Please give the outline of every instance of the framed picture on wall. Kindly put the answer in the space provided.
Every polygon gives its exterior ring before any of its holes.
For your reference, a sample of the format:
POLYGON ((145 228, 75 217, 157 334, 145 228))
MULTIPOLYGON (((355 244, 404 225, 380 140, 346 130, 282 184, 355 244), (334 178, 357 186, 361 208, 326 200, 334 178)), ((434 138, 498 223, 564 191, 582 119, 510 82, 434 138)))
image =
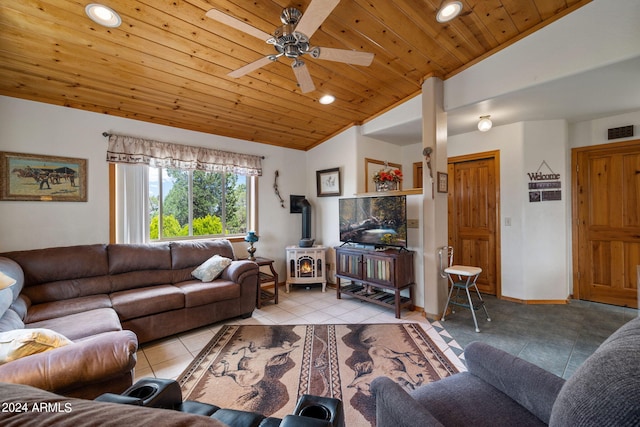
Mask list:
POLYGON ((438 172, 437 175, 437 191, 441 193, 448 193, 448 173, 438 172))
POLYGON ((25 201, 52 201, 87 202, 87 160, 85 159, 20 153, 0 152, 0 200, 25 201))
MULTIPOLYGON (((372 192, 376 190, 376 185, 373 179, 374 175, 378 172, 384 169, 398 169, 402 172, 402 165, 400 164, 388 162, 367 158, 365 158, 365 192, 372 192)), ((400 182, 398 190, 402 190, 402 182, 400 182)))
POLYGON ((341 196, 341 179, 340 172, 339 168, 334 168, 332 169, 321 170, 316 172, 317 188, 317 197, 334 196, 341 196))

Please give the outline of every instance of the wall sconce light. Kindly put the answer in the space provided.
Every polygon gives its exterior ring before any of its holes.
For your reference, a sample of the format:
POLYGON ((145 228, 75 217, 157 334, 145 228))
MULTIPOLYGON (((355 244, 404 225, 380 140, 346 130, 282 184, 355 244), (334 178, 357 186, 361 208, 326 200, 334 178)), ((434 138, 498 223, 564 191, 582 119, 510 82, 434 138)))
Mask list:
POLYGON ((484 116, 480 116, 480 119, 477 126, 478 126, 478 130, 482 132, 486 132, 492 128, 492 122, 490 119, 490 115, 486 115, 484 116))

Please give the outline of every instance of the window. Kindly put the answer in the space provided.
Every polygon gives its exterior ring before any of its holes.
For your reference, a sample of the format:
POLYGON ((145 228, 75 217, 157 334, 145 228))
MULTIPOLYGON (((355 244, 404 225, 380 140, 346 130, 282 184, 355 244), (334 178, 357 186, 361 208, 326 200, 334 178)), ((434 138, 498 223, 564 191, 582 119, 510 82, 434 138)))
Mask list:
POLYGON ((252 229, 252 193, 256 177, 221 172, 191 171, 176 169, 149 167, 149 240, 157 240, 207 236, 228 237, 245 235, 248 229, 252 229))
POLYGON ((121 243, 144 243, 150 240, 173 240, 180 238, 207 236, 230 238, 236 236, 243 236, 248 230, 256 230, 257 192, 257 177, 262 175, 262 156, 230 152, 221 150, 155 141, 130 136, 104 133, 108 138, 107 161, 111 164, 109 169, 110 205, 110 242, 121 243))

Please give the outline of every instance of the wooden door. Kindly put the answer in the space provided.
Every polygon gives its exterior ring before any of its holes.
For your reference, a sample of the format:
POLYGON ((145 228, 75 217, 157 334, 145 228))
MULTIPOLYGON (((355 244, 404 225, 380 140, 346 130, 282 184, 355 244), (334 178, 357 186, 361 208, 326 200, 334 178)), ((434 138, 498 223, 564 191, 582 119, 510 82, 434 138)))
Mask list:
POLYGON ((499 175, 499 151, 465 156, 455 157, 448 159, 449 203, 448 209, 449 217, 449 245, 454 246, 454 264, 480 267, 483 271, 477 282, 478 288, 481 292, 498 296, 500 291, 499 252, 499 175))
POLYGON ((422 188, 423 184, 423 165, 422 160, 421 162, 417 162, 413 163, 413 188, 422 188))
POLYGON ((638 308, 638 288, 637 269, 640 264, 640 140, 629 142, 574 149, 572 157, 574 174, 573 187, 573 202, 574 216, 578 214, 574 226, 574 296, 581 299, 623 306, 638 308))

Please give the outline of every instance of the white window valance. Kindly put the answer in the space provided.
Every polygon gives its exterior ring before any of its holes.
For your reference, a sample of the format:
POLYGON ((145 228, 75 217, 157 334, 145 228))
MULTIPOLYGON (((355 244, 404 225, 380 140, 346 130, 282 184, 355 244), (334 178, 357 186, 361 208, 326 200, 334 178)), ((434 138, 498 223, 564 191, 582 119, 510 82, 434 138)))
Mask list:
POLYGON ((108 138, 107 161, 112 163, 143 164, 153 167, 172 168, 186 170, 201 170, 209 172, 222 172, 258 176, 262 175, 262 156, 243 154, 208 148, 161 142, 128 136, 109 134, 108 138))

